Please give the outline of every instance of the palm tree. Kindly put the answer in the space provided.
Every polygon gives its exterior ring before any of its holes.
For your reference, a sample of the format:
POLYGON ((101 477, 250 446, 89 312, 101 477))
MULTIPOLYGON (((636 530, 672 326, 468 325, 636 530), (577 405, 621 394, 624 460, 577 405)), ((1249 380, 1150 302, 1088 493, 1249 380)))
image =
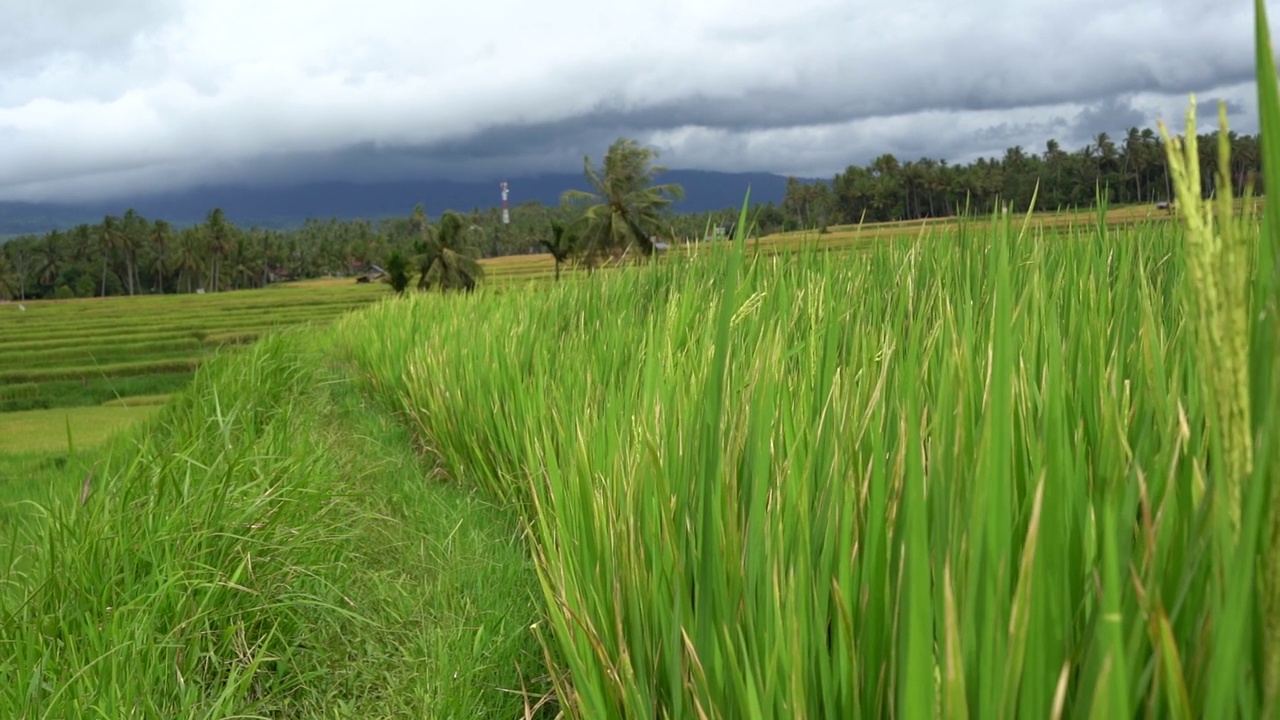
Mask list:
POLYGON ((541 243, 555 259, 555 280, 559 281, 563 263, 569 259, 577 249, 578 239, 575 233, 566 230, 566 226, 555 220, 550 221, 551 232, 550 239, 541 239, 541 243))
POLYGON ((216 292, 220 289, 220 273, 222 261, 232 249, 232 237, 233 229, 226 219, 225 212, 219 207, 213 209, 207 214, 205 226, 206 230, 205 236, 208 251, 211 261, 211 291, 216 292))
POLYGON ((124 255, 127 291, 131 297, 135 294, 135 287, 139 285, 137 267, 137 249, 146 241, 146 222, 134 209, 130 208, 123 215, 121 226, 121 232, 119 238, 119 247, 124 255))
POLYGON ((26 298, 26 289, 28 277, 35 266, 36 258, 30 254, 24 249, 20 249, 15 253, 11 254, 11 264, 19 285, 19 292, 20 300, 25 302, 26 298))
MULTIPOLYGON (((0 297, 7 299, 12 299, 20 294, 24 294, 24 290, 18 274, 12 266, 7 256, 2 252, 0 252, 0 297)), ((25 300, 24 296, 21 300, 25 300)))
POLYGON ((387 277, 383 280, 388 283, 397 295, 402 295, 409 284, 408 263, 405 257, 397 250, 393 250, 387 261, 387 277))
POLYGON ((650 164, 657 156, 656 151, 641 146, 633 140, 620 138, 609 149, 599 170, 593 167, 589 157, 584 158, 584 174, 593 191, 568 190, 561 197, 566 204, 589 203, 580 219, 579 237, 585 242, 588 253, 592 255, 614 249, 624 249, 635 243, 647 257, 655 251, 651 237, 662 235, 664 226, 659 213, 674 201, 684 198, 683 188, 676 184, 650 185, 654 177, 667 169, 650 164))
POLYGON ((162 295, 164 292, 164 280, 166 269, 166 246, 172 234, 172 227, 165 220, 156 220, 152 226, 150 235, 151 242, 156 246, 156 258, 152 268, 157 280, 158 290, 162 295))
POLYGON ((466 242, 467 225, 462 216, 452 211, 446 211, 435 229, 424 229, 421 239, 415 245, 418 255, 418 263, 420 275, 418 288, 424 290, 434 285, 442 291, 457 289, 473 290, 477 280, 484 276, 483 267, 478 263, 479 250, 466 242))
POLYGON ((187 227, 179 234, 172 260, 172 268, 184 283, 188 293, 192 292, 192 278, 200 275, 205 270, 205 256, 203 250, 205 242, 203 236, 206 229, 201 225, 187 227))
POLYGON ((61 243, 63 236, 61 232, 55 230, 47 234, 38 250, 38 266, 36 270, 36 279, 40 284, 51 287, 55 285, 66 263, 61 243))
POLYGON ((1126 176, 1133 179, 1135 183, 1135 200, 1143 203, 1142 178, 1145 171, 1146 155, 1146 147, 1140 131, 1137 127, 1131 127, 1128 131, 1125 139, 1123 153, 1123 162, 1126 176))
POLYGON ((105 217, 100 227, 98 239, 98 246, 102 256, 101 296, 105 297, 108 265, 112 250, 120 246, 120 228, 118 218, 109 215, 105 217))

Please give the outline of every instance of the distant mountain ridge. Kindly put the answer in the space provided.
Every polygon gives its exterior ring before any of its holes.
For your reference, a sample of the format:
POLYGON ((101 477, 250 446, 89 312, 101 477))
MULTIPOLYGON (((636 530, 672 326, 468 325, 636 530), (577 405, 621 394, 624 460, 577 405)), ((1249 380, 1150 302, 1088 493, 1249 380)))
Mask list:
MULTIPOLYGON (((68 229, 78 224, 100 222, 105 215, 120 215, 130 207, 149 220, 163 219, 179 227, 201 222, 210 209, 220 206, 235 225, 284 229, 301 226, 308 218, 373 219, 390 216, 407 216, 419 201, 430 217, 437 217, 446 210, 466 211, 501 206, 499 179, 488 182, 400 181, 364 184, 334 181, 275 187, 228 185, 199 187, 172 193, 140 195, 136 198, 84 203, 34 203, 0 202, 0 237, 68 229)), ((675 206, 679 212, 702 212, 740 206, 750 185, 752 203, 782 202, 785 192, 786 177, 771 173, 729 173, 693 170, 672 170, 659 177, 657 182, 681 184, 686 198, 675 206)), ((549 205, 557 205, 564 189, 587 189, 581 173, 555 173, 508 178, 511 207, 534 200, 549 205)))

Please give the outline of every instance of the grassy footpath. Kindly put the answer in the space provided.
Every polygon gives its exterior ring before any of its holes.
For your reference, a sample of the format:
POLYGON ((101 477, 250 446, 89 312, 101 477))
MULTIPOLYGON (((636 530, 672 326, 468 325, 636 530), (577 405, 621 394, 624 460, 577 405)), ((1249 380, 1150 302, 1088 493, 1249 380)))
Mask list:
POLYGON ((270 337, 242 353, 217 360, 155 417, 97 451, 77 453, 63 464, 37 458, 9 459, 7 467, 31 470, 30 478, 1 486, 0 610, 0 717, 518 717, 522 711, 521 683, 546 693, 542 652, 528 628, 537 619, 536 582, 525 545, 511 514, 458 487, 430 480, 403 429, 365 407, 360 394, 326 366, 322 340, 294 334, 270 337), (47 502, 49 513, 18 502, 29 499, 47 502))

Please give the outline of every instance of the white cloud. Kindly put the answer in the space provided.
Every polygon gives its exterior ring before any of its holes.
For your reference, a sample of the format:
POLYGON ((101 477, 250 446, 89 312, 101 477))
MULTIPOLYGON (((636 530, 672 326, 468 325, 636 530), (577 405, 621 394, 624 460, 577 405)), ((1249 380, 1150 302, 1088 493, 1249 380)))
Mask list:
MULTIPOLYGON (((1142 117, 1171 112, 1180 127, 1186 92, 1215 93, 1252 104, 1252 16, 1247 3, 1139 0, 1121 6, 1102 0, 987 0, 980 2, 833 0, 730 0, 621 2, 491 0, 467 3, 311 0, 129 0, 108 6, 89 0, 6 0, 0 12, 0 73, 0 198, 45 199, 99 196, 267 174, 289 176, 288 166, 342 173, 327 157, 355 146, 417 149, 402 159, 382 157, 400 173, 476 172, 498 166, 536 170, 577 168, 585 151, 598 156, 606 139, 624 132, 657 143, 667 165, 826 174, 885 151, 962 159, 1018 143, 1037 153, 1056 126, 1064 143, 1083 108, 1124 96, 1142 117)), ((368 154, 359 173, 378 174, 368 154)), ((1252 116, 1233 122, 1248 130, 1252 116)))

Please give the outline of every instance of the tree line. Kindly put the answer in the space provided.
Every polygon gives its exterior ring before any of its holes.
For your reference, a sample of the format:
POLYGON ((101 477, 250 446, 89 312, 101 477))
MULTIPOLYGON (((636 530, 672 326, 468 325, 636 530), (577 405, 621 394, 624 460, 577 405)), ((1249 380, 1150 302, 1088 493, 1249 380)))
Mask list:
MULTIPOLYGON (((703 240, 708 227, 730 228, 738 209, 693 213, 676 213, 671 206, 684 195, 681 187, 656 183, 665 168, 655 165, 656 152, 624 137, 609 147, 599 166, 583 158, 588 191, 566 191, 558 207, 529 202, 511 208, 510 223, 503 223, 500 208, 447 211, 433 223, 418 204, 408 216, 366 220, 312 219, 292 231, 238 227, 217 207, 201 223, 178 229, 162 219, 148 220, 131 209, 97 223, 16 238, 0 246, 0 298, 61 298, 229 290, 260 287, 280 280, 358 274, 375 264, 403 277, 394 283, 402 291, 416 275, 418 289, 471 289, 483 276, 480 258, 549 251, 555 259, 557 278, 564 263, 576 260, 591 269, 610 258, 652 255, 662 242, 703 240)), ((1038 209, 1088 208, 1101 196, 1110 204, 1150 203, 1170 200, 1170 182, 1163 141, 1152 129, 1131 128, 1119 144, 1103 132, 1077 151, 1067 152, 1051 139, 1039 155, 1012 146, 999 158, 982 158, 963 166, 926 158, 904 162, 886 153, 865 166, 850 166, 827 182, 788 178, 783 202, 753 204, 753 231, 760 234, 803 229, 820 231, 830 225, 950 216, 964 211, 989 213, 1003 206, 1022 212, 1035 200, 1038 209)), ((1237 194, 1250 185, 1261 195, 1258 136, 1231 133, 1232 157, 1228 175, 1237 194)), ((1200 135, 1203 193, 1211 195, 1216 181, 1216 135, 1200 135)))
MULTIPOLYGON (((820 228, 830 224, 906 220, 950 216, 966 210, 986 214, 1005 207, 1021 213, 1031 205, 1034 193, 1037 210, 1081 209, 1091 207, 1102 197, 1109 205, 1168 202, 1172 199, 1171 182, 1163 140, 1153 129, 1131 128, 1119 142, 1102 132, 1076 151, 1066 152, 1056 140, 1049 140, 1039 155, 1018 146, 1008 148, 1002 157, 980 158, 966 165, 953 165, 926 157, 904 163, 891 154, 883 154, 865 166, 851 166, 828 181, 806 183, 789 177, 782 209, 785 215, 782 224, 788 230, 820 228)), ((1235 193, 1242 193, 1251 183, 1255 193, 1261 195, 1259 136, 1230 133, 1231 167, 1226 169, 1235 193)), ((1198 135, 1202 173, 1202 191, 1207 197, 1215 191, 1218 162, 1216 133, 1198 135)))
POLYGON ((598 168, 586 157, 583 168, 591 191, 566 191, 561 205, 552 208, 533 201, 513 208, 507 224, 497 208, 445 212, 432 222, 419 203, 408 216, 373 220, 310 220, 294 230, 237 227, 220 207, 210 211, 201 223, 178 229, 162 219, 149 220, 130 208, 120 216, 105 216, 101 222, 15 238, 0 246, 0 297, 17 299, 93 297, 166 293, 214 292, 262 287, 273 282, 335 275, 356 277, 376 267, 387 271, 400 292, 415 279, 417 289, 470 290, 484 277, 480 258, 541 252, 550 246, 561 260, 572 254, 590 266, 638 247, 638 255, 651 255, 658 239, 676 238, 691 218, 709 218, 707 213, 680 218, 669 206, 684 193, 678 185, 653 185, 653 178, 666 169, 652 165, 654 151, 622 138, 610 148, 598 168))

